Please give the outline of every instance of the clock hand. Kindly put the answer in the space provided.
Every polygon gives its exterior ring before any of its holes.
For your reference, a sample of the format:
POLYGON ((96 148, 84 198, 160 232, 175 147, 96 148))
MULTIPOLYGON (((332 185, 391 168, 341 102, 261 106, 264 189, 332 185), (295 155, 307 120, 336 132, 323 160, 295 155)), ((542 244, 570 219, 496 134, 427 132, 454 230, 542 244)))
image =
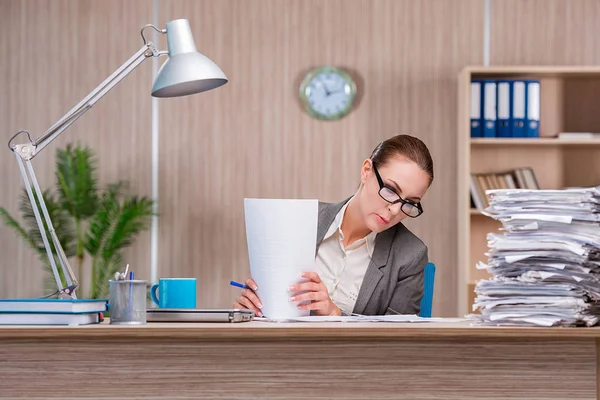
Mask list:
POLYGON ((330 93, 331 94, 328 90, 327 87, 324 82, 321 82, 321 85, 325 92, 326 97, 329 97, 330 93))

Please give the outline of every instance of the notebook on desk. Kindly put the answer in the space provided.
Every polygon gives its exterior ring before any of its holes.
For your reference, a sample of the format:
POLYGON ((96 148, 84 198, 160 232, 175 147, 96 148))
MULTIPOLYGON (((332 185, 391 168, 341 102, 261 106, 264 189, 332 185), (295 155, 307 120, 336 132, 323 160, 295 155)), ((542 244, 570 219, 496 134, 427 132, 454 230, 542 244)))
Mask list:
POLYGON ((41 313, 81 313, 104 312, 107 310, 107 300, 103 299, 55 299, 33 298, 14 298, 12 299, 0 299, 0 312, 41 313))
POLYGON ((147 310, 147 322, 217 322, 234 323, 251 321, 254 317, 254 311, 243 309, 178 309, 156 308, 147 310))
POLYGON ((93 313, 42 313, 26 312, 22 313, 18 312, 7 312, 5 313, 0 313, 0 325, 52 325, 73 326, 95 324, 102 322, 103 318, 101 314, 97 312, 93 313))

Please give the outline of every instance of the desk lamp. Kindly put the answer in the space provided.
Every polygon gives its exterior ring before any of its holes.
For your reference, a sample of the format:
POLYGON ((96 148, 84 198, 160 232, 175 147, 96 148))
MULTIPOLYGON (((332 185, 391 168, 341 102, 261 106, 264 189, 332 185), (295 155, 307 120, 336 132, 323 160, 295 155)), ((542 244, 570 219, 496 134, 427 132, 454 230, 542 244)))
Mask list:
POLYGON ((28 131, 22 130, 16 133, 9 141, 8 146, 16 158, 44 245, 57 286, 57 292, 49 296, 57 295, 62 299, 75 299, 78 282, 71 268, 53 227, 41 190, 35 175, 31 160, 67 128, 87 111, 101 98, 146 59, 163 55, 169 56, 159 70, 154 81, 151 93, 153 97, 162 98, 184 96, 210 90, 224 85, 229 80, 216 64, 201 53, 197 52, 188 19, 179 19, 168 22, 165 29, 159 29, 150 23, 141 28, 143 47, 37 139, 32 140, 28 131), (154 44, 146 40, 144 33, 145 28, 151 28, 167 36, 168 51, 158 51, 154 44), (55 258, 43 225, 41 213, 45 221, 56 252, 56 257, 66 281, 66 288, 63 284, 58 271, 55 258), (13 141, 21 134, 26 134, 27 142, 13 145, 13 141))

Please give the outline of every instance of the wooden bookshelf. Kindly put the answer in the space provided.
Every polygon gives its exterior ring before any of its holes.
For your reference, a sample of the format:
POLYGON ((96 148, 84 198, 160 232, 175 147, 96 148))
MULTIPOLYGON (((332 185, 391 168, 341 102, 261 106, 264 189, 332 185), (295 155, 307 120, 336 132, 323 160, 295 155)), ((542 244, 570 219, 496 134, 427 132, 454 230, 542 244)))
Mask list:
POLYGON ((581 67, 518 66, 502 67, 484 67, 476 66, 463 69, 459 75, 458 162, 458 206, 459 252, 458 307, 457 314, 461 316, 471 312, 472 303, 475 297, 473 290, 477 281, 488 277, 486 272, 475 270, 477 261, 488 261, 484 253, 488 251, 486 234, 498 231, 502 224, 470 207, 470 174, 499 172, 522 167, 532 167, 541 189, 557 189, 569 186, 594 186, 600 184, 600 139, 557 139, 558 132, 600 132, 600 113, 596 110, 600 99, 600 67, 591 66, 581 67), (472 79, 536 79, 541 82, 540 138, 470 138, 470 83, 472 79))
POLYGON ((470 140, 472 146, 596 146, 600 145, 600 139, 578 140, 572 140, 552 138, 523 138, 525 139, 517 138, 478 138, 470 140))

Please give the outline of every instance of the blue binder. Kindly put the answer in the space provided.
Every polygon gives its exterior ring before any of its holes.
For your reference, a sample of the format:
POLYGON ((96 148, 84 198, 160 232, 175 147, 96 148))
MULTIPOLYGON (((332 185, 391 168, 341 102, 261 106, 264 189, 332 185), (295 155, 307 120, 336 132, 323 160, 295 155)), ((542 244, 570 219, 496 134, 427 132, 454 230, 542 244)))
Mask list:
POLYGON ((511 103, 512 81, 508 80, 497 80, 497 125, 496 136, 502 138, 508 138, 512 137, 511 103))
POLYGON ((525 128, 526 108, 526 82, 522 80, 516 80, 512 82, 511 110, 512 128, 512 137, 517 138, 525 138, 527 133, 525 128))
POLYGON ((471 138, 476 138, 483 137, 481 114, 482 110, 481 108, 482 90, 482 82, 473 80, 470 85, 470 112, 471 134, 471 138))
POLYGON ((496 136, 496 122, 497 118, 496 99, 497 94, 496 87, 496 82, 492 80, 483 81, 482 90, 483 88, 482 103, 483 132, 483 137, 492 138, 496 136))
POLYGON ((525 127, 526 132, 525 136, 529 138, 535 138, 539 137, 540 109, 540 82, 537 80, 525 80, 526 88, 526 104, 525 127))

